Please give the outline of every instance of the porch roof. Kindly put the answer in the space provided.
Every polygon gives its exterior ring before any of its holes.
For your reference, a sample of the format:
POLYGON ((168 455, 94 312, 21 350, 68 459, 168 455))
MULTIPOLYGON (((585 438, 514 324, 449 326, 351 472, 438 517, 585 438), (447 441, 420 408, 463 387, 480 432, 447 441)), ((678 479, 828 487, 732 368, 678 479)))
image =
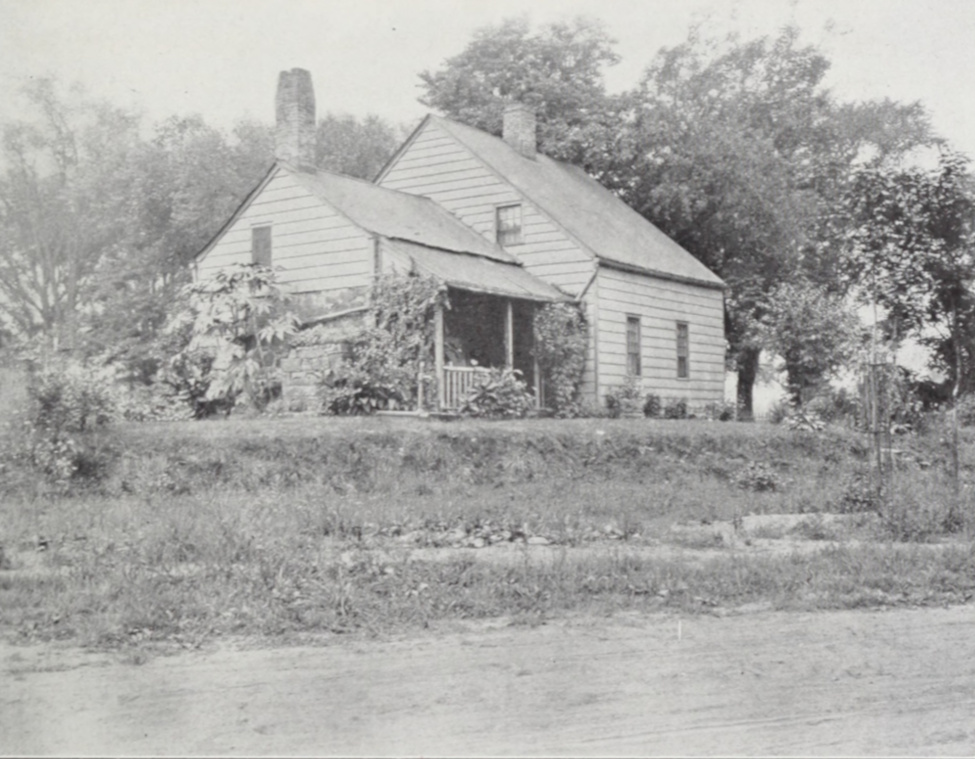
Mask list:
POLYGON ((553 286, 534 276, 519 265, 506 263, 474 255, 466 255, 406 241, 386 238, 383 242, 383 250, 412 262, 417 268, 443 281, 449 286, 470 291, 541 302, 568 301, 569 297, 553 286))

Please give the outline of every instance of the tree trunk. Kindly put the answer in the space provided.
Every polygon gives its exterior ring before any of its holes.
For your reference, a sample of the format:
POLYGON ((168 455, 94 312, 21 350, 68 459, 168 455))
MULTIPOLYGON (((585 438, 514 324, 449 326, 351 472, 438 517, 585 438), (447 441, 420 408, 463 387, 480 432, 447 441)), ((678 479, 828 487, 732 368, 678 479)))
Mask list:
POLYGON ((739 420, 750 421, 754 420, 753 405, 753 388, 758 373, 760 349, 749 348, 741 351, 737 360, 738 383, 737 388, 737 401, 739 420))

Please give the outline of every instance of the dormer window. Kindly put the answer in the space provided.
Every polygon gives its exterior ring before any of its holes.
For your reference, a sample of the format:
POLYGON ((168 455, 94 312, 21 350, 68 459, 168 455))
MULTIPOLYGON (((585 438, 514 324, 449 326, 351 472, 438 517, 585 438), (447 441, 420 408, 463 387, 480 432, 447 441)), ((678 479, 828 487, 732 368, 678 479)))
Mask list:
POLYGON ((522 209, 520 204, 505 205, 496 208, 496 240, 499 245, 503 246, 516 245, 522 243, 522 209))

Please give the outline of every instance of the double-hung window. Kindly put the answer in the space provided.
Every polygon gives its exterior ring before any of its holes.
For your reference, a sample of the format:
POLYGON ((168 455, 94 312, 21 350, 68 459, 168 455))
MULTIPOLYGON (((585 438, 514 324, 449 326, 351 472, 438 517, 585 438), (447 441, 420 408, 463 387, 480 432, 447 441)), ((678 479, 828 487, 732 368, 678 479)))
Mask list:
POLYGON ((496 242, 502 246, 514 245, 522 243, 522 208, 520 203, 496 207, 496 242))
POLYGON ((641 376, 641 339, 640 318, 637 316, 626 316, 626 323, 627 374, 636 377, 641 376))
POLYGON ((677 353, 677 377, 680 379, 689 379, 689 325, 685 322, 677 322, 676 329, 677 353))

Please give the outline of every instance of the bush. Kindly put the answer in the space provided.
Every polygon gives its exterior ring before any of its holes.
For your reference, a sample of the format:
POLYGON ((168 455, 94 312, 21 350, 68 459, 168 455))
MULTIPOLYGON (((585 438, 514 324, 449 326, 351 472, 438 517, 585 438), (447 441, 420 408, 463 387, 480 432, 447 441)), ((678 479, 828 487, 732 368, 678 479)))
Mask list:
POLYGON ((770 408, 767 417, 768 421, 773 424, 780 424, 790 415, 791 407, 787 400, 782 399, 773 404, 770 408))
POLYGON ((520 378, 520 371, 505 368, 503 369, 492 369, 476 377, 474 386, 470 390, 460 410, 462 414, 473 417, 494 418, 523 418, 534 406, 534 397, 520 378))
POLYGON ((374 413, 375 411, 398 407, 404 403, 404 398, 396 387, 376 381, 365 372, 348 363, 323 375, 319 387, 319 395, 322 411, 327 414, 342 415, 361 415, 374 413))
POLYGON ((740 488, 756 492, 768 492, 778 490, 781 486, 777 473, 767 464, 762 462, 750 462, 734 476, 734 481, 740 488))
POLYGON ((736 419, 737 405, 734 403, 723 401, 719 403, 713 402, 705 405, 703 410, 705 418, 709 420, 726 421, 732 421, 736 419))
POLYGON ((536 312, 533 323, 533 331, 535 356, 545 382, 547 402, 559 416, 578 416, 579 392, 582 381, 588 343, 588 331, 584 316, 577 306, 564 303, 554 303, 547 305, 536 312))
POLYGON ((24 425, 26 434, 22 450, 31 465, 56 482, 63 484, 74 478, 92 480, 103 477, 117 451, 95 432, 110 423, 114 417, 113 377, 106 369, 94 370, 68 363, 55 362, 33 369, 28 378, 28 408, 24 425))
POLYGON ((687 400, 682 398, 669 400, 664 407, 663 412, 664 418, 669 419, 684 419, 688 418, 687 400))
POLYGON ((646 396, 643 406, 643 413, 646 418, 657 418, 661 415, 662 409, 662 404, 659 395, 653 394, 651 393, 646 396))

